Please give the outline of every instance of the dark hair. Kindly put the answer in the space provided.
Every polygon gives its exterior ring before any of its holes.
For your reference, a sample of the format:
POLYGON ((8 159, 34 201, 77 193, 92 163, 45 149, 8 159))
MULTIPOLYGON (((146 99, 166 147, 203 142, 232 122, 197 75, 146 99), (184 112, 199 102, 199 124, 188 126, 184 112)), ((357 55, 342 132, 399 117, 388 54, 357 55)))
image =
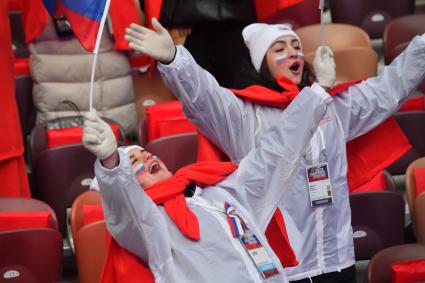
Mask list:
MULTIPOLYGON (((301 89, 307 86, 311 86, 316 80, 316 76, 312 65, 306 61, 305 61, 302 75, 300 84, 298 84, 299 89, 301 89)), ((259 74, 262 80, 263 80, 271 84, 276 84, 275 79, 272 75, 268 67, 266 59, 266 56, 265 56, 260 67, 259 74)))

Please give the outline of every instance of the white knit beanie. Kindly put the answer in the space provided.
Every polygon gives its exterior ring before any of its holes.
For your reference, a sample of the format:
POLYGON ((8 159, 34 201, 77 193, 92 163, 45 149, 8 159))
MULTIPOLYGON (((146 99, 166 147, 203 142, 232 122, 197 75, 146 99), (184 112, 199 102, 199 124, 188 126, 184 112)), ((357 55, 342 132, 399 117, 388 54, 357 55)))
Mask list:
POLYGON ((300 39, 296 33, 287 25, 281 24, 276 24, 272 25, 261 23, 255 23, 249 25, 243 29, 242 34, 245 44, 249 50, 252 63, 257 72, 259 72, 263 59, 273 42, 278 38, 282 36, 292 36, 297 39, 301 43, 300 39))
MULTIPOLYGON (((142 151, 145 149, 137 145, 131 145, 129 146, 124 146, 120 147, 127 155, 131 150, 135 149, 138 149, 142 151)), ((100 191, 99 185, 96 177, 94 177, 90 185, 90 189, 88 190, 99 191, 100 191)))

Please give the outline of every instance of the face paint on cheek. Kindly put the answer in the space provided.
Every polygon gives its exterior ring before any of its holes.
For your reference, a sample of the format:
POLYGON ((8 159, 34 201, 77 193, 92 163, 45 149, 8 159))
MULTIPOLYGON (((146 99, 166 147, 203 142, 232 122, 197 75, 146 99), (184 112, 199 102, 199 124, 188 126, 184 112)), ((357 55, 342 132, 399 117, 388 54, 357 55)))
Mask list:
POLYGON ((304 60, 304 58, 305 58, 303 53, 301 52, 300 51, 297 55, 298 58, 304 60))
POLYGON ((284 56, 281 56, 277 58, 276 59, 275 61, 277 65, 280 65, 287 61, 289 57, 286 55, 282 55, 284 56))
POLYGON ((136 176, 144 174, 146 172, 145 170, 145 166, 141 163, 139 164, 135 167, 133 171, 136 176))
POLYGON ((158 156, 153 156, 153 159, 158 161, 162 161, 161 160, 158 156))

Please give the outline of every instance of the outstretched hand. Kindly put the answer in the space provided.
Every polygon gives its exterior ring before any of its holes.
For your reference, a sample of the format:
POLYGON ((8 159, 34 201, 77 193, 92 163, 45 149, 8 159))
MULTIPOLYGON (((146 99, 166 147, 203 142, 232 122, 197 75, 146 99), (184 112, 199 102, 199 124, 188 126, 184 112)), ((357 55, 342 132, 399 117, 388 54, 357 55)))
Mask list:
POLYGON ((154 31, 136 24, 131 24, 129 28, 126 28, 126 33, 125 38, 129 43, 130 48, 132 48, 153 58, 163 63, 167 64, 171 62, 174 58, 176 51, 173 41, 169 33, 157 20, 158 19, 152 18, 152 24, 154 31))
POLYGON ((313 65, 316 75, 317 80, 320 85, 327 88, 331 88, 334 86, 336 79, 336 66, 332 50, 327 46, 319 46, 316 51, 315 57, 313 61, 313 65))
POLYGON ((97 156, 99 160, 103 161, 109 157, 115 152, 117 148, 117 144, 115 136, 112 131, 111 127, 98 116, 95 109, 93 109, 93 112, 89 112, 84 115, 85 121, 84 120, 83 135, 82 140, 84 147, 97 156))

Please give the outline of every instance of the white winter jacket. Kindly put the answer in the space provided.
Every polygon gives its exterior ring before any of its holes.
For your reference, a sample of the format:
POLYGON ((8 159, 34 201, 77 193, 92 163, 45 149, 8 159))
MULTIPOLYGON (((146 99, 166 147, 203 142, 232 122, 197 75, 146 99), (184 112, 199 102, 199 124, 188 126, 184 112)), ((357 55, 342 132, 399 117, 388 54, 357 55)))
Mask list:
MULTIPOLYGON (((283 193, 279 206, 284 216, 290 241, 299 262, 298 266, 284 269, 291 281, 348 268, 355 263, 347 180, 346 142, 351 140, 371 130, 395 112, 424 78, 425 70, 425 35, 415 37, 404 52, 389 65, 385 67, 380 75, 352 86, 335 97, 319 127, 320 131, 315 133, 306 152, 306 158, 302 158, 288 187, 283 193), (311 208, 305 171, 307 162, 314 152, 326 151, 333 191, 333 205, 311 208)), ((237 163, 253 149, 257 147, 264 133, 277 122, 283 110, 276 108, 264 106, 240 99, 227 89, 220 87, 214 78, 197 64, 187 50, 178 45, 175 60, 168 65, 159 64, 159 69, 168 87, 182 101, 184 113, 201 131, 207 137, 230 157, 233 162, 237 163)), ((290 133, 286 138, 289 143, 299 141, 299 136, 290 133)), ((294 122, 294 128, 302 122, 302 118, 294 122)), ((300 107, 299 112, 308 113, 308 109, 300 107)), ((325 157, 320 153, 320 162, 325 157)))
POLYGON ((119 149, 120 161, 119 166, 111 170, 104 169, 98 160, 95 165, 95 171, 99 184, 107 227, 114 239, 122 246, 136 255, 148 264, 157 282, 199 282, 208 283, 227 282, 231 283, 242 282, 287 282, 282 266, 265 239, 264 232, 287 186, 283 186, 293 174, 302 155, 332 99, 319 87, 319 95, 307 87, 278 118, 276 124, 268 129, 263 138, 259 139, 258 146, 242 159, 238 169, 215 186, 197 190, 194 196, 186 199, 188 206, 197 216, 200 227, 200 241, 192 241, 184 236, 169 217, 162 206, 156 206, 140 187, 131 171, 131 167, 128 157, 123 151, 119 149), (249 227, 254 231, 279 270, 280 274, 264 280, 260 276, 238 239, 232 237, 226 215, 211 208, 211 201, 218 203, 230 202, 249 227), (293 135, 297 136, 297 140, 286 138, 293 135), (300 108, 306 109, 308 114, 299 111, 300 108))

